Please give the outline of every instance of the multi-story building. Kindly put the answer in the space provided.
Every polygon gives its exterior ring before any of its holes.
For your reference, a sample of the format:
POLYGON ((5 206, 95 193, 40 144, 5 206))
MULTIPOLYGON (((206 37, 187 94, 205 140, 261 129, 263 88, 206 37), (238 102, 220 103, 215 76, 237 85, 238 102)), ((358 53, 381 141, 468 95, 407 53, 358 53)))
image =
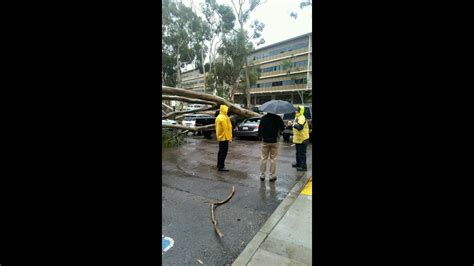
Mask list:
MULTIPOLYGON (((248 62, 249 66, 256 66, 259 73, 259 77, 256 84, 252 85, 250 90, 251 100, 251 105, 259 105, 273 99, 289 101, 294 104, 305 103, 311 103, 311 97, 308 97, 312 87, 312 33, 309 33, 289 39, 255 50, 248 58, 248 62)), ((242 91, 238 91, 235 95, 235 103, 246 103, 246 98, 242 91)))
POLYGON ((198 69, 194 69, 196 70, 192 70, 181 73, 181 87, 186 89, 190 89, 197 92, 205 92, 204 81, 204 75, 200 73, 198 69))

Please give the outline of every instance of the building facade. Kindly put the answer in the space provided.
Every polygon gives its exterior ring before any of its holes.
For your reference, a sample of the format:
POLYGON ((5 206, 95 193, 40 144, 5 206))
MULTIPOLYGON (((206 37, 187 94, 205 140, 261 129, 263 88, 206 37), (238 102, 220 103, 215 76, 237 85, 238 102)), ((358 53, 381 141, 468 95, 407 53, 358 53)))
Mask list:
POLYGON ((192 90, 198 92, 205 92, 204 79, 204 75, 200 73, 198 69, 194 69, 196 70, 192 70, 181 73, 181 87, 183 88, 192 90))
MULTIPOLYGON (((251 102, 252 106, 262 104, 270 100, 283 100, 291 102, 293 104, 308 104, 312 102, 310 93, 312 89, 312 33, 309 33, 289 39, 255 50, 248 58, 248 62, 249 66, 255 66, 259 75, 257 82, 250 88, 251 102)), ((241 90, 235 93, 235 102, 245 104, 247 99, 241 90)))

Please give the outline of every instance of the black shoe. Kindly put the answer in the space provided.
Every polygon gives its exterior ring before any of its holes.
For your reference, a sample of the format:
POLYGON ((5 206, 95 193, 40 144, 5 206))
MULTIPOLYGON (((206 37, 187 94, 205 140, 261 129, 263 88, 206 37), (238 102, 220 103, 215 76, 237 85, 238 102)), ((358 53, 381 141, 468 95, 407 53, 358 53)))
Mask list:
POLYGON ((260 177, 261 182, 262 181, 265 181, 265 177, 260 177))
POLYGON ((297 168, 301 167, 299 166, 295 163, 291 165, 293 166, 291 167, 297 168))
POLYGON ((219 168, 218 171, 230 171, 228 169, 224 168, 219 168))
POLYGON ((306 167, 302 168, 304 167, 299 167, 298 166, 297 171, 307 171, 307 168, 306 167))
POLYGON ((277 180, 277 177, 273 177, 268 180, 271 182, 273 182, 277 180))

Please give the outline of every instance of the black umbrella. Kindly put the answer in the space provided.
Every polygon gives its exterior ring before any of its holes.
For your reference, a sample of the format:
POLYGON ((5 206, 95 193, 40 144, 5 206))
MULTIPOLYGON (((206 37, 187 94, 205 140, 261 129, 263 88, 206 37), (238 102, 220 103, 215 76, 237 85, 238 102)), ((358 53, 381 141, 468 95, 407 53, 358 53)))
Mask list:
POLYGON ((297 111, 295 107, 293 105, 286 101, 278 100, 271 100, 261 105, 259 108, 260 111, 270 113, 276 114, 280 114, 293 113, 297 111))

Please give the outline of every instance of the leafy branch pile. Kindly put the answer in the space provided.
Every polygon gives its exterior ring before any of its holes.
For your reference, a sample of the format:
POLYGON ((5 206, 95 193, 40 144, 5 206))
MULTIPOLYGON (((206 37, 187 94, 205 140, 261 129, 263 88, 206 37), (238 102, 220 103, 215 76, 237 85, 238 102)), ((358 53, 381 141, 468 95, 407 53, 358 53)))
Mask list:
POLYGON ((176 147, 186 143, 185 135, 183 131, 178 129, 163 129, 162 132, 162 146, 163 148, 176 147))

